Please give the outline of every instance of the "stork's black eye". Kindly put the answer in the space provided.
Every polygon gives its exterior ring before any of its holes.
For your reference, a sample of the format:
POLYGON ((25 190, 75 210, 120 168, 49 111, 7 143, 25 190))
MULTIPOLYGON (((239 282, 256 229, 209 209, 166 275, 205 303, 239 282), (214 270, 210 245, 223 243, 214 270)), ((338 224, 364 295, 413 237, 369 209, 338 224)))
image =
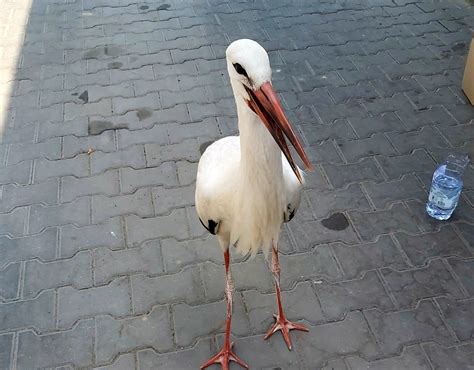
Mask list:
POLYGON ((239 74, 243 75, 248 78, 247 72, 245 70, 239 63, 234 63, 233 65, 235 69, 239 74))

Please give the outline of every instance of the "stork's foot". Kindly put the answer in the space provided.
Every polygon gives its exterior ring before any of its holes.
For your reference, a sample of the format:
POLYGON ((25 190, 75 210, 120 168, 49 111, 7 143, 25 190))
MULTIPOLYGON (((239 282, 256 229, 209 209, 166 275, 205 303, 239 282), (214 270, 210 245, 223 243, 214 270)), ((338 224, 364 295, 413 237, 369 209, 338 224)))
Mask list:
POLYGON ((221 351, 206 362, 199 368, 202 370, 214 364, 220 364, 223 370, 228 370, 230 361, 234 361, 241 366, 247 369, 249 369, 248 365, 243 362, 240 358, 236 356, 232 349, 234 343, 232 342, 229 346, 225 346, 221 351))
POLYGON ((267 333, 264 338, 265 340, 269 338, 276 332, 279 330, 281 330, 283 338, 288 347, 289 350, 292 350, 292 343, 290 335, 290 330, 298 330, 308 332, 309 330, 307 327, 301 324, 290 322, 286 318, 283 314, 274 314, 275 322, 267 333))

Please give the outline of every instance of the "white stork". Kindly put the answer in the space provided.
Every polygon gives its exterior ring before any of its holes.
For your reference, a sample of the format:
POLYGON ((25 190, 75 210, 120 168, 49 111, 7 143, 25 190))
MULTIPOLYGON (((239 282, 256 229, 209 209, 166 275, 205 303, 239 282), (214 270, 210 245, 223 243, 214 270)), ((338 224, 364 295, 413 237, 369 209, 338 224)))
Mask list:
POLYGON ((233 353, 230 338, 233 287, 229 264, 229 245, 235 245, 239 253, 255 255, 261 248, 267 256, 272 249, 272 261, 271 268, 275 282, 278 312, 275 323, 266 335, 265 340, 280 329, 289 350, 293 346, 288 332, 292 329, 308 331, 305 326, 288 321, 283 311, 280 290, 280 268, 278 258, 278 240, 282 223, 290 221, 299 206, 303 183, 303 173, 295 164, 286 142, 285 136, 294 147, 307 169, 311 169, 310 162, 284 113, 278 98, 271 84, 271 70, 267 53, 257 42, 245 38, 232 43, 226 50, 227 67, 237 107, 239 136, 226 137, 215 142, 206 149, 199 162, 195 198, 197 211, 202 224, 211 233, 217 236, 224 255, 226 278, 227 317, 224 345, 221 351, 200 367, 203 369, 218 362, 227 370, 231 360, 248 369, 248 366, 233 353))

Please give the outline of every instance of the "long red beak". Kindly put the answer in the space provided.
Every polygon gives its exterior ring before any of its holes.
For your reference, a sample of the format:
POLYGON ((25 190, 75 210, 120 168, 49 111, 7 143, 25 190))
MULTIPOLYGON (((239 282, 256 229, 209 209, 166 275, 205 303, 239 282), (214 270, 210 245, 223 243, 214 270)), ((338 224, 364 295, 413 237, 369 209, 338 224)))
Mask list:
POLYGON ((293 159, 285 139, 285 136, 294 147, 299 156, 303 162, 306 170, 312 170, 312 166, 309 159, 302 146, 301 142, 296 135, 292 126, 285 115, 279 100, 270 82, 266 82, 256 91, 246 87, 246 89, 251 99, 247 102, 249 106, 260 118, 279 146, 285 156, 298 179, 302 183, 302 177, 293 159))

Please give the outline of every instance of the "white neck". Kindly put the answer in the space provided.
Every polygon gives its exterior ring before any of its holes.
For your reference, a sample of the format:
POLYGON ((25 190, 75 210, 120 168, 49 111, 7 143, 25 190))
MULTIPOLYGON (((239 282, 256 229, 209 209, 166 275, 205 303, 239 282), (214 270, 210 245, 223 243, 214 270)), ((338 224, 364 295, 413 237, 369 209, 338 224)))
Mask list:
POLYGON ((241 162, 241 176, 260 181, 271 182, 282 178, 282 162, 281 151, 277 144, 260 119, 247 105, 243 98, 236 98, 237 105, 238 121, 240 136, 241 162))

